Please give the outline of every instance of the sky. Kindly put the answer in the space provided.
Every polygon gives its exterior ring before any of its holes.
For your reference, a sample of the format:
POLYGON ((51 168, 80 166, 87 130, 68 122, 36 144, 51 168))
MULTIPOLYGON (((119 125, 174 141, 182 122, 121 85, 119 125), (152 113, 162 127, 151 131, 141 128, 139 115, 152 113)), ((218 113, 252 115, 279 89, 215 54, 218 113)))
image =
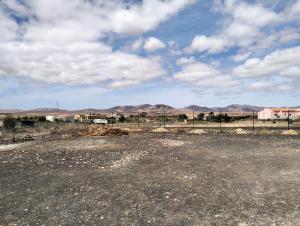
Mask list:
POLYGON ((65 109, 106 108, 117 105, 166 104, 176 107, 183 107, 193 104, 201 106, 225 106, 231 104, 250 104, 260 106, 300 106, 300 0, 265 0, 261 1, 213 0, 53 0, 0 0, 0 109, 27 109, 45 107, 55 107, 58 100, 60 107, 65 109))

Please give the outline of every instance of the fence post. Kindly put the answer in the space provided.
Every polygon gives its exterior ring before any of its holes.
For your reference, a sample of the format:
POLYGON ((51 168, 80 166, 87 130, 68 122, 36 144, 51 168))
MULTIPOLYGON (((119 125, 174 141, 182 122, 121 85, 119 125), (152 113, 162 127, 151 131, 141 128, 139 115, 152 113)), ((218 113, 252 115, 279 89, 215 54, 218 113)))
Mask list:
POLYGON ((253 110, 253 116, 252 114, 253 122, 253 126, 252 124, 253 128, 252 127, 253 131, 255 130, 255 126, 254 125, 255 121, 254 118, 254 114, 255 110, 253 110))
POLYGON ((222 122, 221 109, 219 113, 220 115, 220 133, 222 133, 222 122))
POLYGON ((194 128, 194 109, 193 111, 193 130, 194 128))
POLYGON ((288 109, 288 131, 290 128, 290 118, 289 115, 290 117, 289 111, 288 109))

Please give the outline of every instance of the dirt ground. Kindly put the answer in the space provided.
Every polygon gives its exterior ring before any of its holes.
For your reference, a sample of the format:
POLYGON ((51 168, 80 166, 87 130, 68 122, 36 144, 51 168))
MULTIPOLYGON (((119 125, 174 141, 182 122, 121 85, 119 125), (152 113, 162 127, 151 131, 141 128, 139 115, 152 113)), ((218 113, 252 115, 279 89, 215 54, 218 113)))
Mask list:
POLYGON ((0 225, 240 225, 300 225, 300 136, 259 135, 205 134, 147 133, 137 133, 126 136, 87 137, 60 139, 37 140, 29 143, 13 144, 0 147, 0 225))

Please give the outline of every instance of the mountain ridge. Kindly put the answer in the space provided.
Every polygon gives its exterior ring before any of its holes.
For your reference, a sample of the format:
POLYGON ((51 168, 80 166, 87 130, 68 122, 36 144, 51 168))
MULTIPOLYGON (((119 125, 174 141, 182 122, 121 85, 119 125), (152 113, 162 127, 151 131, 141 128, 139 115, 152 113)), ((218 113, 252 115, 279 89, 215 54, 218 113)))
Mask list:
MULTIPOLYGON (((89 108, 76 110, 69 110, 53 108, 35 108, 27 110, 13 109, 0 109, 0 114, 27 114, 77 114, 102 113, 128 113, 141 112, 152 113, 157 112, 164 113, 162 112, 171 113, 180 113, 192 111, 199 112, 246 112, 259 111, 265 108, 261 106, 234 104, 229 105, 224 107, 211 107, 195 105, 191 105, 181 108, 175 108, 169 105, 163 104, 153 104, 155 105, 147 104, 143 104, 139 105, 129 105, 115 106, 110 108, 102 109, 89 108)), ((296 107, 290 107, 293 108, 298 108, 296 107)))

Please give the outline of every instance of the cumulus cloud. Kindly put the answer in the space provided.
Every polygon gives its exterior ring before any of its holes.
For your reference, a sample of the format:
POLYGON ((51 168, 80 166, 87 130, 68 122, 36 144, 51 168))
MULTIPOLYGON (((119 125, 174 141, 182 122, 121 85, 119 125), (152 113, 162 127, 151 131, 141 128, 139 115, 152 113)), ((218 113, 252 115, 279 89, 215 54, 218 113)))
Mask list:
POLYGON ((261 59, 259 58, 252 58, 248 59, 245 63, 233 69, 233 74, 242 77, 257 77, 278 75, 295 76, 300 76, 299 72, 300 52, 300 46, 295 46, 297 47, 293 47, 280 50, 277 50, 273 52, 261 59))
MULTIPOLYGON (((69 84, 98 84, 114 87, 133 85, 163 76, 165 72, 157 58, 148 58, 119 51, 113 51, 111 47, 99 41, 111 35, 137 35, 155 29, 160 23, 167 20, 185 7, 195 2, 194 0, 169 0, 165 1, 155 0, 145 0, 141 2, 114 0, 110 1, 102 0, 95 0, 91 1, 81 0, 64 1, 58 0, 27 0, 23 1, 11 0, 2 0, 0 4, 0 74, 7 76, 16 76, 29 78, 40 81, 69 84)), ((163 47, 161 41, 151 38, 146 46, 150 52, 163 47)), ((140 48, 142 40, 134 44, 133 48, 140 48)))
POLYGON ((0 59, 0 68, 3 75, 18 76, 51 83, 61 83, 69 85, 92 84, 99 84, 103 86, 115 87, 119 87, 137 84, 148 80, 157 78, 166 74, 158 59, 151 59, 140 57, 136 55, 119 52, 112 52, 111 48, 96 42, 75 42, 61 44, 45 42, 11 42, 4 44, 0 44, 0 51, 3 56, 0 59))
POLYGON ((265 27, 274 27, 279 24, 285 24, 291 21, 297 21, 298 17, 297 14, 298 6, 300 1, 298 1, 293 5, 281 12, 276 12, 269 8, 264 7, 261 3, 251 3, 233 0, 227 0, 223 1, 215 1, 213 10, 218 13, 220 13, 223 18, 222 26, 220 30, 211 36, 200 35, 195 36, 191 44, 187 50, 190 53, 195 52, 207 52, 213 54, 222 52, 232 47, 236 46, 242 48, 247 48, 250 52, 268 47, 269 48, 274 46, 275 44, 284 43, 294 40, 300 39, 299 33, 299 29, 285 27, 281 29, 272 29, 266 30, 265 27))
POLYGON ((151 37, 147 40, 146 41, 144 45, 144 49, 147 51, 151 52, 161 49, 165 48, 166 46, 162 41, 156 38, 152 37, 151 37))
POLYGON ((176 62, 182 69, 179 73, 174 74, 174 78, 191 84, 197 86, 208 88, 227 88, 236 86, 239 83, 229 75, 225 75, 221 74, 221 72, 211 65, 196 61, 192 58, 181 58, 176 62))

